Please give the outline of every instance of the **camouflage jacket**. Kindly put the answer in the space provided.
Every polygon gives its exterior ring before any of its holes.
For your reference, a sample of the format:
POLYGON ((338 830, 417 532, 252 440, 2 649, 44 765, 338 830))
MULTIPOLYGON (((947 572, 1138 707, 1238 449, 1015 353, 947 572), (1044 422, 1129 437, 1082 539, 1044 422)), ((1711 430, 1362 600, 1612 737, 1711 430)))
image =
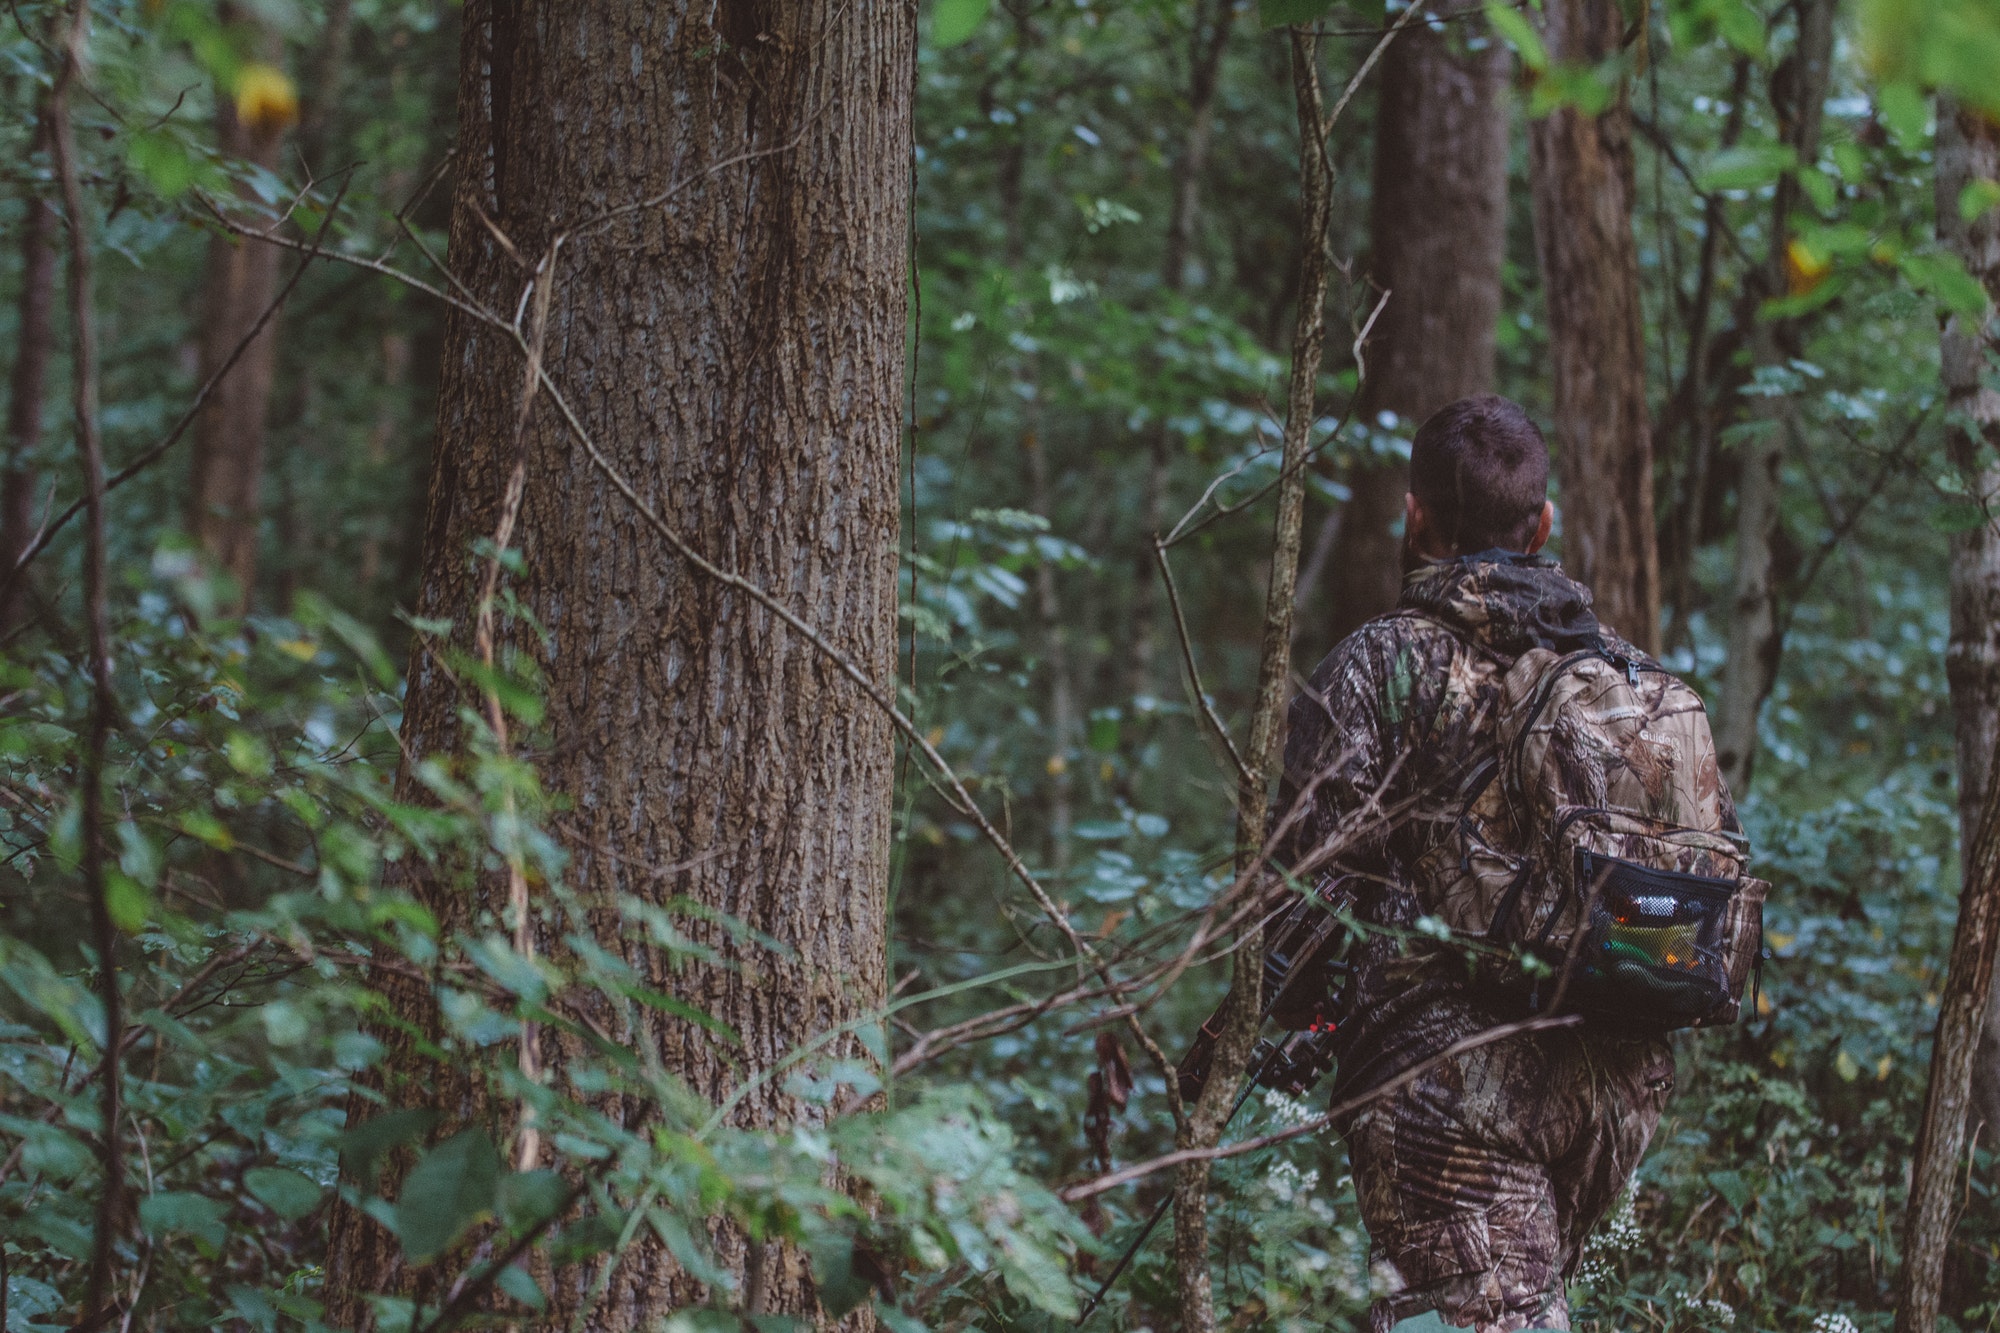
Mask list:
MULTIPOLYGON (((1350 634, 1320 664, 1290 709, 1283 784, 1274 819, 1289 822, 1278 859, 1308 884, 1335 873, 1352 876, 1357 919, 1388 930, 1372 932, 1354 948, 1340 1039, 1337 1096, 1359 1091, 1477 1031, 1521 1014, 1470 984, 1464 951, 1435 942, 1416 930, 1423 913, 1409 870, 1453 833, 1468 778, 1495 749, 1494 724, 1501 678, 1519 655, 1536 646, 1564 651, 1602 641, 1620 655, 1642 656, 1595 619, 1588 590, 1567 576, 1552 558, 1493 551, 1421 565, 1407 576, 1397 609, 1350 634)), ((1737 827, 1726 790, 1721 797, 1724 828, 1737 827)))

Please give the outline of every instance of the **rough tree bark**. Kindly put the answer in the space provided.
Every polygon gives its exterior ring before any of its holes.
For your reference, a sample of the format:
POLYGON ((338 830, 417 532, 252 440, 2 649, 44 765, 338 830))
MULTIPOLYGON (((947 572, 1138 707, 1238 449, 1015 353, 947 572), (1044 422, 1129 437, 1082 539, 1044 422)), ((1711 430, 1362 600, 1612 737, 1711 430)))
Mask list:
MULTIPOLYGON (((1172 192, 1161 278, 1162 287, 1171 294, 1185 290, 1199 216, 1202 180, 1213 132, 1214 104, 1224 55, 1237 8, 1236 0, 1197 0, 1188 32, 1187 133, 1173 167, 1172 192)), ((1125 684, 1128 698, 1153 691, 1158 644, 1161 599, 1151 542, 1166 526, 1173 437, 1164 419, 1155 421, 1148 439, 1143 551, 1135 557, 1135 578, 1125 684)))
MULTIPOLYGON (((0 472, 0 579, 13 568, 35 536, 36 455, 42 436, 48 363, 54 335, 53 322, 56 271, 58 216, 54 205, 37 190, 28 191, 21 227, 21 285, 18 300, 15 360, 12 370, 6 429, 4 472, 0 472)), ((0 591, 0 643, 12 635, 25 621, 29 581, 24 577, 8 581, 0 591)), ((34 140, 37 152, 47 143, 47 110, 40 115, 34 140)))
MULTIPOLYGON (((235 611, 249 607, 256 574, 266 420, 275 372, 279 319, 273 316, 217 386, 192 427, 186 525, 217 570, 228 574, 237 586, 235 611)), ((204 381, 226 362, 270 303, 276 290, 282 248, 217 231, 209 243, 204 269, 198 379, 204 381)), ((278 166, 289 116, 272 113, 246 124, 231 97, 217 97, 217 144, 222 156, 273 172, 278 166)), ((255 39, 261 57, 272 62, 282 54, 282 40, 270 29, 260 27, 255 39)), ((225 18, 239 17, 234 6, 223 6, 225 18)), ((257 214, 246 210, 242 220, 253 224, 257 214)))
MULTIPOLYGON (((1376 290, 1391 293, 1366 346, 1359 415, 1370 423, 1384 410, 1416 423, 1452 401, 1493 389, 1496 357, 1495 332, 1502 299, 1509 124, 1506 94, 1508 52, 1476 23, 1455 20, 1440 30, 1412 23, 1382 57, 1373 179, 1369 276, 1376 290), (1480 49, 1472 49, 1472 37, 1486 38, 1480 49)), ((1402 516, 1408 467, 1387 462, 1355 466, 1329 573, 1331 640, 1394 606, 1401 587, 1400 543, 1395 530, 1402 516)), ((1432 6, 1441 18, 1456 19, 1480 7, 1466 0, 1432 6)))
MULTIPOLYGON (((1563 558, 1571 573, 1591 587, 1603 621, 1649 652, 1657 647, 1659 598, 1652 459, 1636 248, 1632 227, 1634 192, 1631 109, 1622 85, 1613 103, 1595 118, 1567 106, 1531 123, 1530 141, 1536 241, 1547 304, 1563 558)), ((1543 11, 1543 38, 1552 61, 1593 65, 1617 53, 1623 38, 1621 6, 1614 0, 1549 0, 1543 11)))
MULTIPOLYGON (((466 6, 459 86, 461 165, 448 251, 452 270, 480 299, 511 312, 527 277, 480 218, 490 217, 523 256, 542 256, 557 229, 575 227, 559 255, 546 336, 548 368, 604 451, 646 501, 708 558, 773 592, 892 692, 896 655, 897 464, 905 340, 915 7, 907 1, 798 0, 694 7, 574 0, 547 8, 474 0, 466 6)), ((516 592, 550 638, 514 631, 515 650, 538 658, 548 697, 543 782, 575 803, 557 830, 571 856, 569 883, 587 901, 689 898, 774 937, 794 952, 779 958, 694 921, 688 928, 735 966, 676 971, 651 949, 607 937, 645 978, 734 1027, 742 1045, 729 1050, 699 1027, 658 1016, 617 1039, 647 1044, 696 1092, 717 1099, 812 1035, 866 1012, 883 1000, 892 777, 889 722, 819 652, 755 603, 690 569, 565 439, 546 403, 527 427, 516 592)), ((418 613, 468 625, 481 591, 467 548, 494 532, 510 470, 522 361, 509 339, 454 312, 448 321, 418 613)), ((556 1271, 540 1327, 638 1330, 703 1291, 644 1233, 618 1264, 602 1302, 580 1314, 590 1272, 556 1271)), ((385 1231, 350 1211, 338 1218, 327 1268, 331 1322, 365 1327, 364 1291, 416 1287, 385 1231)), ((403 739, 409 763, 456 752, 462 696, 429 650, 414 651, 403 739)), ((460 1123, 481 1112, 480 1091, 397 1040, 389 1066, 460 1123)), ((760 1263, 763 1313, 810 1314, 817 1306, 804 1262, 784 1253, 760 1263)), ((740 1104, 737 1122, 772 1126, 823 1116, 771 1082, 740 1104)), ((504 881, 469 895, 426 891, 449 931, 480 907, 505 909, 504 881)), ((559 1081, 576 1052, 545 1031, 536 1046, 545 1077, 559 1081)), ((397 997, 420 1027, 437 1021, 414 988, 397 997)), ((724 1233, 718 1254, 742 1272, 742 1238, 724 1233)), ((634 1122, 646 1109, 618 1102, 605 1112, 634 1122)))
MULTIPOLYGON (((1323 355, 1328 264, 1327 246, 1332 203, 1332 166, 1324 149, 1325 127, 1318 68, 1318 37, 1309 27, 1292 28, 1291 46, 1300 153, 1301 250, 1292 362, 1257 689, 1246 756, 1248 769, 1238 785, 1237 873, 1258 873, 1267 834, 1271 785, 1282 751, 1282 729, 1291 670, 1291 644, 1301 540, 1307 443, 1316 413, 1316 386, 1323 355)), ((1230 991, 1208 1080, 1177 1136, 1177 1148, 1207 1148, 1216 1145, 1242 1081, 1263 1018, 1261 933, 1253 929, 1234 948, 1230 991)), ((1174 1256, 1183 1333, 1212 1333, 1216 1326, 1207 1240, 1209 1161, 1203 1159, 1176 1167, 1174 1182, 1174 1256)))
MULTIPOLYGON (((1777 529, 1786 443, 1797 413, 1789 396, 1759 399, 1757 433, 1745 439, 1738 493, 1736 562, 1726 660, 1716 735, 1718 755, 1725 780, 1738 795, 1748 792, 1756 755, 1758 714, 1774 683, 1782 650, 1773 545, 1777 529)), ((1792 102, 1778 107, 1783 141, 1794 150, 1801 164, 1810 165, 1817 156, 1832 57, 1833 0, 1801 0, 1795 48, 1787 61, 1792 102)), ((1772 207, 1772 248, 1764 266, 1763 295, 1776 296, 1786 291, 1786 250, 1792 213, 1800 199, 1797 180, 1788 173, 1778 180, 1772 207)), ((1772 366, 1797 353, 1798 332, 1792 321, 1759 320, 1753 338, 1753 355, 1758 366, 1772 366)))
POLYGON ((1936 211, 1941 239, 1985 286, 1990 306, 1977 327, 1954 315, 1944 325, 1940 346, 1948 452, 1968 486, 1989 508, 1989 521, 1953 539, 1951 566, 1951 628, 1946 665, 1956 722, 1963 869, 1959 916, 1944 984, 1907 1215, 1896 1327, 1899 1333, 1929 1333, 1936 1325, 1944 1259, 1954 1215, 1960 1156, 1970 1118, 1990 1147, 2000 1126, 2000 1050, 1996 1050, 1994 956, 2000 936, 2000 785, 1992 781, 1996 745, 2000 745, 2000 522, 1990 516, 2000 500, 2000 469, 1992 461, 2000 443, 2000 395, 1988 384, 2000 345, 1992 301, 2000 300, 2000 216, 1991 211, 1969 224, 1958 213, 1959 194, 1972 181, 2000 179, 2000 125, 1942 100, 1938 110, 1936 211))

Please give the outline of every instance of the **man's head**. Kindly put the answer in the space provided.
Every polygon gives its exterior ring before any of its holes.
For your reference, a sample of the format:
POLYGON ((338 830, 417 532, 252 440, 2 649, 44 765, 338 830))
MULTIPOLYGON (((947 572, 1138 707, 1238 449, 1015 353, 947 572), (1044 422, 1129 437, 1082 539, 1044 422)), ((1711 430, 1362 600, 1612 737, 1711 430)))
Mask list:
POLYGON ((1446 558, 1496 548, 1531 553, 1540 549, 1549 536, 1554 511, 1546 498, 1549 468, 1548 450, 1540 430, 1519 406, 1498 395, 1481 395, 1456 401, 1425 420, 1414 438, 1410 462, 1410 490, 1406 498, 1405 561, 1446 558))

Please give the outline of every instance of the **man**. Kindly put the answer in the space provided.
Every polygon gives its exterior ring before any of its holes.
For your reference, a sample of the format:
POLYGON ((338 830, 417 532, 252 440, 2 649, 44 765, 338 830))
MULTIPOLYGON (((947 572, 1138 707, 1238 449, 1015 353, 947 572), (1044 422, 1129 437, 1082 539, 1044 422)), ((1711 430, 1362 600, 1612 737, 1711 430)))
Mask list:
MULTIPOLYGON (((1424 423, 1413 440, 1404 544, 1405 580, 1397 611, 1363 625, 1328 654, 1291 710, 1280 813, 1300 802, 1285 857, 1307 880, 1346 874, 1365 935, 1355 943, 1340 1035, 1336 1101, 1368 1090, 1472 1035, 1525 1016, 1522 1003, 1471 983, 1466 953, 1420 929, 1424 886, 1411 871, 1455 832, 1470 780, 1495 756, 1494 712, 1506 667, 1535 645, 1562 650, 1600 634, 1616 653, 1637 660, 1639 653, 1594 620, 1589 592, 1539 552, 1551 533, 1547 449, 1540 431, 1516 404, 1490 394, 1450 404, 1424 423)), ((1454 1056, 1372 1102, 1342 1124, 1381 1296, 1370 1313, 1373 1332, 1448 1324, 1488 1332, 1569 1327, 1563 1281, 1576 1269, 1583 1239, 1617 1200, 1643 1154, 1673 1086, 1673 1055, 1665 1038, 1576 1027, 1514 1035, 1454 1056)))

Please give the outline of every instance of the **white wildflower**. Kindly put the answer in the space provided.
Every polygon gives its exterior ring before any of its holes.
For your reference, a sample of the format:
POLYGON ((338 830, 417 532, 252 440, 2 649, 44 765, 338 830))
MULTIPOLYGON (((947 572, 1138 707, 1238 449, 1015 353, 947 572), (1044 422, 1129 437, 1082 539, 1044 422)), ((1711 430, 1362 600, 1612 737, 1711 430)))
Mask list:
POLYGON ((1636 1176, 1628 1185, 1607 1220, 1587 1238, 1575 1280, 1587 1289, 1603 1286, 1613 1278, 1612 1256, 1633 1251, 1643 1238, 1636 1212, 1636 1176))
POLYGON ((1816 1316, 1811 1326, 1812 1333, 1858 1333, 1857 1325, 1845 1313, 1829 1312, 1816 1316))
POLYGON ((1267 1110, 1276 1122, 1286 1125, 1300 1125, 1314 1118, 1314 1113, 1302 1099, 1292 1097, 1277 1089, 1267 1089, 1264 1095, 1264 1102, 1267 1110))
POLYGON ((1317 1169, 1302 1171, 1291 1161, 1279 1160, 1272 1164, 1266 1175, 1265 1186, 1281 1203, 1290 1204, 1300 1195, 1310 1195, 1318 1185, 1319 1173, 1317 1169))
POLYGON ((1716 1322, 1726 1325, 1734 1325, 1736 1313, 1733 1307, 1721 1299, 1709 1297, 1692 1299, 1686 1304, 1687 1312, 1705 1316, 1708 1321, 1716 1322))

